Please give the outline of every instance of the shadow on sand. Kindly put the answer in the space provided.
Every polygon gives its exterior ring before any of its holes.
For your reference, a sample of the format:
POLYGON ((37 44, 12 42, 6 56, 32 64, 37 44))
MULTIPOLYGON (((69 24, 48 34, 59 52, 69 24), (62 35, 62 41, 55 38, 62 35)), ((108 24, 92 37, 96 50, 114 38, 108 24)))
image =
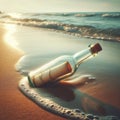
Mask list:
MULTIPOLYGON (((63 83, 59 83, 53 86, 49 86, 49 85, 46 87, 38 88, 37 91, 38 92, 44 96, 44 97, 48 97, 49 98, 53 101, 62 106, 72 109, 79 109, 86 113, 91 114, 102 116, 118 116, 120 119, 120 109, 117 108, 113 106, 103 102, 89 95, 84 93, 79 90, 74 86, 70 84, 63 83)), ((85 79, 80 82, 82 83, 79 83, 79 88, 82 87, 87 80, 88 79, 85 79)), ((93 79, 92 82, 94 81, 93 79)), ((77 86, 78 88, 78 85, 77 86)))
MULTIPOLYGON (((65 82, 57 83, 59 84, 54 84, 53 86, 49 85, 39 88, 34 88, 29 86, 28 79, 26 78, 24 78, 20 81, 19 86, 20 90, 29 98, 43 108, 53 113, 57 114, 66 118, 75 118, 75 116, 73 116, 73 113, 78 114, 79 118, 80 117, 79 119, 83 119, 81 115, 82 115, 82 112, 85 113, 83 116, 85 115, 90 117, 94 118, 96 116, 100 116, 100 117, 105 119, 106 120, 114 120, 112 119, 118 120, 120 117, 120 111, 117 107, 116 109, 115 107, 105 103, 89 95, 84 93, 77 89, 78 86, 82 87, 87 80, 88 83, 88 79, 79 77, 78 80, 80 80, 79 84, 77 84, 76 83, 77 87, 74 86, 65 82), (112 118, 112 116, 117 116, 117 118, 112 118), (76 112, 73 110, 77 110, 76 112), (111 118, 108 117, 111 116, 111 118), (65 113, 66 110, 66 115, 65 113)), ((74 79, 73 77, 72 81, 74 79)), ((76 118, 77 120, 78 120, 78 118, 76 118)), ((93 81, 95 80, 90 80, 93 81)), ((84 119, 86 119, 85 117, 84 119)))

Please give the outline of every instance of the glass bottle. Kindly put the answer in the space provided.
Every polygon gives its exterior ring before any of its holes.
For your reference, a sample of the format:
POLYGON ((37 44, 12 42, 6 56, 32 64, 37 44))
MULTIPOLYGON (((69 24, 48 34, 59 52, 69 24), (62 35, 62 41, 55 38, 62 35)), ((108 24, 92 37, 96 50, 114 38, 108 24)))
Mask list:
POLYGON ((62 79, 70 76, 73 75, 81 63, 96 55, 96 54, 102 50, 102 49, 99 43, 97 43, 93 45, 88 45, 90 46, 86 49, 76 53, 73 55, 67 55, 61 56, 44 65, 38 69, 29 73, 28 75, 28 79, 29 83, 31 86, 32 87, 40 87, 45 84, 48 83, 50 83, 58 81, 62 79))

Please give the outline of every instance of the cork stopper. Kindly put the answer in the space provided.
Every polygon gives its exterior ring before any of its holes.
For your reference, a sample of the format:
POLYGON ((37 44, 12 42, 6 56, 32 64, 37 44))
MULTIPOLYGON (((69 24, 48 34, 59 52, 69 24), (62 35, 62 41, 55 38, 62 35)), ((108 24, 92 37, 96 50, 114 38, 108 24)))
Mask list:
POLYGON ((94 44, 96 45, 91 46, 90 45, 91 49, 92 54, 100 52, 102 49, 101 45, 98 43, 94 44))

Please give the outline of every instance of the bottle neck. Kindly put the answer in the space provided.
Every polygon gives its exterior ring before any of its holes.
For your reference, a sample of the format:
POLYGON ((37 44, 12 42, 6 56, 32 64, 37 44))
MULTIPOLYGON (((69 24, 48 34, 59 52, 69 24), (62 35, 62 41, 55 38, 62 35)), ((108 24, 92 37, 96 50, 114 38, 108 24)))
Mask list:
POLYGON ((74 60, 75 58, 76 66, 80 66, 78 65, 80 64, 88 59, 93 56, 95 55, 91 52, 91 48, 87 48, 87 49, 81 51, 73 55, 74 60))

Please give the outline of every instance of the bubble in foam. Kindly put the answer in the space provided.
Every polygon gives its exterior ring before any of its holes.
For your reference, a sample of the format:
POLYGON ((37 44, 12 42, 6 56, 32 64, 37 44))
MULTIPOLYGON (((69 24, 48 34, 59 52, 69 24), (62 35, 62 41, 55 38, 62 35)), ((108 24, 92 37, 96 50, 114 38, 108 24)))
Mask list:
POLYGON ((66 114, 71 114, 71 112, 72 111, 68 110, 67 109, 66 114))
POLYGON ((22 86, 24 86, 23 82, 21 85, 22 86))
POLYGON ((22 79, 19 84, 19 87, 22 92, 27 96, 41 107, 48 111, 49 111, 62 117, 66 118, 70 120, 119 120, 119 118, 115 116, 99 116, 91 114, 84 113, 81 109, 72 109, 64 107, 58 104, 51 100, 54 98, 51 99, 47 99, 49 98, 43 97, 38 91, 37 93, 36 88, 33 88, 29 86, 27 79, 22 79))
POLYGON ((100 118, 98 116, 94 116, 94 119, 97 120, 100 118))
POLYGON ((75 112, 80 113, 82 111, 79 109, 74 109, 75 112))
POLYGON ((95 117, 91 114, 87 114, 86 117, 89 119, 93 120, 94 118, 95 117))
POLYGON ((26 92, 29 92, 28 88, 27 90, 26 88, 26 92))

